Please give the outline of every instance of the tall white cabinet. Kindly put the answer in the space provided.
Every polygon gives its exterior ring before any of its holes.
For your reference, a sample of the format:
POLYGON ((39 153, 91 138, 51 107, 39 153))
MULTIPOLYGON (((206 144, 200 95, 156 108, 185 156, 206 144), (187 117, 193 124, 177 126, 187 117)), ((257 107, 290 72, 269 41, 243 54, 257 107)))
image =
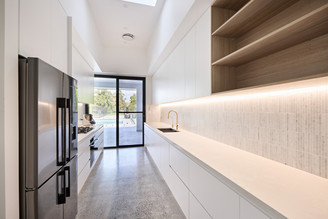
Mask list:
POLYGON ((153 76, 152 81, 153 96, 152 100, 153 104, 157 104, 167 102, 187 99, 210 95, 211 93, 211 14, 210 7, 201 17, 162 64, 153 76))
POLYGON ((60 4, 58 0, 20 0, 19 35, 19 54, 28 57, 37 57, 66 73, 68 72, 68 31, 67 33, 68 25, 68 18, 66 13, 60 4))

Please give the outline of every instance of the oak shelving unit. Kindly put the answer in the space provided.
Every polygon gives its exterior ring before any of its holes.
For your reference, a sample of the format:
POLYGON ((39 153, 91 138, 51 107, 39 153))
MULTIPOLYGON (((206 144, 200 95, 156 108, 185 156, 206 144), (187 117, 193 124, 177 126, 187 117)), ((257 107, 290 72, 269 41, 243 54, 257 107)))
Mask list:
POLYGON ((320 77, 328 71, 328 0, 262 0, 240 1, 229 1, 229 5, 226 0, 217 0, 212 7, 212 93, 248 87, 259 86, 276 83, 282 83, 286 81, 298 80, 302 78, 307 78, 320 77))

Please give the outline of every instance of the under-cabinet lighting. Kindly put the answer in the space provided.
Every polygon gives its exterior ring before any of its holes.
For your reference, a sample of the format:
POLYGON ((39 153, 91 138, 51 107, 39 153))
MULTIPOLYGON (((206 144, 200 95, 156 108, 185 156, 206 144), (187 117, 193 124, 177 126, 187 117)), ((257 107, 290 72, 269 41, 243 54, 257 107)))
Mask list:
POLYGON ((157 1, 158 0, 124 0, 122 1, 129 2, 139 4, 150 6, 154 7, 156 5, 157 1))
POLYGON ((292 88, 281 90, 266 91, 242 94, 215 94, 211 96, 207 97, 200 98, 182 101, 160 104, 160 106, 177 106, 184 105, 199 104, 215 102, 226 101, 247 100, 247 99, 258 98, 272 97, 276 96, 289 95, 305 93, 313 92, 326 91, 328 92, 328 83, 326 83, 322 85, 312 86, 310 87, 292 88))

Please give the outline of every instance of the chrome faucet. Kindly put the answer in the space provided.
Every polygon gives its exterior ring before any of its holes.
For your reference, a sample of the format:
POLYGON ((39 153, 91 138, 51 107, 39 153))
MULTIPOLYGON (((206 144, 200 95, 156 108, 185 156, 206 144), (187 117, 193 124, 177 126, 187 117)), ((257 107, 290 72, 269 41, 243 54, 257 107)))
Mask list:
MULTIPOLYGON (((173 111, 176 115, 176 129, 177 131, 179 126, 178 121, 178 113, 176 111, 172 110, 171 109, 168 113, 168 120, 170 116, 171 111, 172 113, 173 111)), ((172 123, 172 129, 173 127, 173 121, 172 123)))

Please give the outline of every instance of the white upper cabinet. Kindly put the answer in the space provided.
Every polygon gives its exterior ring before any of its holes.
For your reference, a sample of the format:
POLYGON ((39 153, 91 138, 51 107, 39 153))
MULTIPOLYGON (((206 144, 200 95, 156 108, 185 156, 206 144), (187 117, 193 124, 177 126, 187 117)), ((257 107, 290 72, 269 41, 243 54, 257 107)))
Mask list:
POLYGON ((194 30, 195 28, 195 46, 196 51, 195 53, 196 67, 195 82, 196 80, 195 87, 196 97, 199 97, 211 95, 211 10, 207 10, 205 13, 196 24, 194 30))
POLYGON ((29 57, 37 57, 41 59, 62 71, 67 73, 67 60, 68 48, 67 15, 57 0, 20 0, 20 23, 19 28, 20 34, 19 53, 24 56, 29 57))
POLYGON ((195 76, 196 72, 196 54, 195 56, 196 50, 196 44, 195 40, 196 28, 192 28, 189 32, 184 39, 185 45, 185 57, 184 55, 185 61, 184 59, 185 70, 184 74, 185 80, 184 87, 185 97, 186 99, 195 97, 196 95, 196 88, 195 90, 196 82, 195 76))
POLYGON ((210 7, 196 23, 162 64, 153 76, 152 82, 153 98, 153 104, 156 104, 210 95, 211 93, 211 14, 210 7))
POLYGON ((88 64, 75 47, 73 47, 72 52, 72 74, 74 78, 78 81, 78 100, 79 102, 88 103, 93 103, 94 99, 94 77, 93 70, 88 64))

